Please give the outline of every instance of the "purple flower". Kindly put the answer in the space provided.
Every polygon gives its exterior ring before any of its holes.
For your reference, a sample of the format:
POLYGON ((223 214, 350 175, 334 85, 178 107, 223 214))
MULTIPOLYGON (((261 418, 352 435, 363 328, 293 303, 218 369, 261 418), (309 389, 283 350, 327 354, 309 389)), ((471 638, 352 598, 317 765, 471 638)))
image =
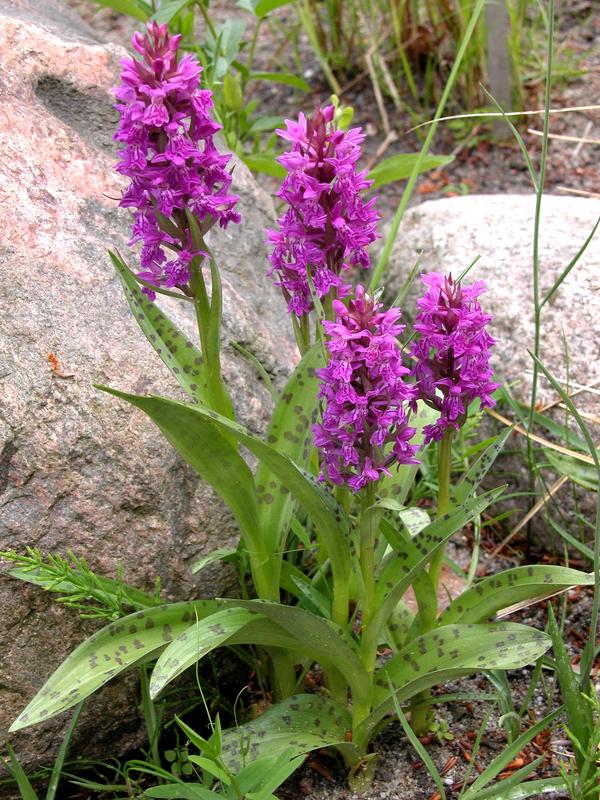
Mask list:
POLYGON ((353 265, 369 267, 369 257, 365 248, 377 238, 376 227, 379 216, 373 208, 376 198, 364 202, 359 193, 372 184, 366 178, 366 171, 356 172, 356 164, 361 154, 361 146, 364 136, 358 127, 347 132, 334 128, 334 106, 316 109, 311 120, 300 114, 297 122, 286 120, 286 130, 277 130, 278 135, 292 143, 292 149, 277 160, 289 171, 278 194, 290 206, 278 220, 278 230, 267 230, 268 240, 274 246, 270 258, 272 268, 269 273, 275 277, 276 285, 281 286, 289 311, 300 317, 309 313, 313 306, 307 272, 309 272, 317 295, 323 299, 332 289, 334 296, 343 297, 350 291, 340 276, 342 271, 353 265))
POLYGON ((355 493, 369 482, 377 481, 382 473, 388 474, 392 464, 417 463, 414 458, 417 447, 409 443, 416 430, 408 425, 408 409, 415 405, 415 388, 404 382, 404 376, 410 372, 403 364, 397 338, 405 326, 398 324, 400 309, 394 308, 381 312, 382 306, 359 285, 347 307, 339 299, 332 302, 337 321, 323 323, 328 336, 327 347, 331 355, 327 367, 318 371, 321 382, 319 396, 325 400, 321 424, 313 426, 314 442, 321 452, 323 463, 322 480, 326 476, 333 484, 347 484, 355 493))
POLYGON ((477 299, 487 288, 482 280, 466 287, 439 272, 421 275, 423 283, 429 288, 418 302, 419 309, 414 327, 421 337, 411 345, 410 354, 416 361, 413 372, 418 381, 419 395, 429 406, 440 412, 440 417, 435 423, 424 427, 425 443, 441 439, 448 428, 458 429, 464 424, 470 403, 478 398, 482 408, 496 405, 491 395, 499 385, 490 381, 493 373, 489 366, 490 350, 495 342, 485 329, 492 317, 484 314, 477 299))
POLYGON ((185 290, 190 279, 189 265, 194 255, 191 234, 185 213, 186 208, 195 215, 202 236, 218 221, 223 228, 230 222, 239 222, 240 218, 234 207, 239 198, 229 192, 231 173, 225 169, 231 156, 219 153, 213 142, 213 136, 221 127, 209 116, 213 104, 211 91, 199 89, 200 66, 194 56, 187 54, 178 59, 180 36, 169 36, 166 24, 148 23, 146 35, 135 33, 131 42, 141 57, 122 59, 121 85, 114 91, 121 120, 114 138, 126 146, 119 153, 117 169, 131 180, 119 204, 134 211, 131 244, 142 243, 140 277, 157 287, 176 287, 185 290))

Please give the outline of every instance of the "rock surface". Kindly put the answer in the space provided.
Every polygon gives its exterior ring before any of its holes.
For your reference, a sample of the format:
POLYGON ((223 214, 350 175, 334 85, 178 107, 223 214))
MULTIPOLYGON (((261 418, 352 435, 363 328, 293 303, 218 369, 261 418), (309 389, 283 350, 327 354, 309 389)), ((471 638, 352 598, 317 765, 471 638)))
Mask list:
MULTIPOLYGON (((176 385, 144 339, 129 312, 105 251, 111 246, 127 252, 129 217, 115 202, 123 184, 111 169, 116 156, 111 138, 115 123, 110 88, 116 84, 122 49, 97 42, 79 19, 57 1, 0 0, 0 207, 2 215, 0 325, 0 549, 38 547, 44 552, 72 550, 102 574, 115 576, 118 563, 123 562, 124 579, 149 590, 159 575, 167 598, 209 594, 219 590, 219 581, 192 578, 188 567, 199 555, 236 538, 236 526, 217 496, 188 469, 145 417, 92 388, 95 382, 134 391, 179 396, 176 385), (62 377, 51 370, 50 354, 57 358, 62 377)), ((276 378, 283 377, 294 355, 283 302, 267 279, 263 231, 273 217, 272 204, 242 164, 235 169, 234 189, 241 195, 242 227, 215 232, 211 241, 224 274, 224 339, 242 342, 276 378)), ((68 652, 93 629, 34 589, 3 575, 0 581, 0 740, 11 722, 68 652)), ((91 700, 79 726, 73 751, 101 756, 114 752, 117 729, 123 748, 137 742, 139 731, 134 680, 127 678, 91 700)), ((242 422, 255 430, 265 428, 270 396, 252 369, 230 346, 225 349, 224 373, 242 422)), ((64 716, 13 737, 25 766, 48 762, 57 748, 66 720, 64 716)), ((168 310, 180 327, 193 331, 186 304, 171 303, 168 310)))
MULTIPOLYGON (((463 197, 429 201, 411 210, 405 215, 385 279, 387 292, 393 298, 422 250, 422 270, 450 272, 456 277, 479 255, 480 259, 466 279, 485 279, 489 290, 482 298, 482 304, 494 317, 490 330, 497 341, 492 362, 498 376, 506 381, 517 381, 516 394, 526 400, 530 392, 532 362, 527 351, 534 348, 532 256, 534 197, 526 195, 473 195, 463 197)), ((568 344, 571 380, 584 384, 600 377, 600 231, 562 286, 542 311, 541 359, 559 379, 565 379, 563 329, 568 344)), ((580 249, 600 216, 600 202, 591 199, 548 195, 543 198, 540 249, 540 289, 543 296, 580 249)), ((404 306, 408 315, 413 312, 415 300, 421 291, 421 282, 416 280, 404 306)), ((554 394, 542 378, 539 397, 543 401, 554 399, 554 394)))

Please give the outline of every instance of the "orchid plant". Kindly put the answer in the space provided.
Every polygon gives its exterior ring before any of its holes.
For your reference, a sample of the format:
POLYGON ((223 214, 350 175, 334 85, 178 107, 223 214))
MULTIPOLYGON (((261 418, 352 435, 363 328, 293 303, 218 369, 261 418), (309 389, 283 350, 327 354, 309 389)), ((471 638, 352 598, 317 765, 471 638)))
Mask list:
POLYGON ((376 237, 377 214, 365 172, 357 171, 362 135, 359 129, 337 130, 332 105, 290 122, 280 134, 292 147, 279 161, 288 171, 279 195, 287 207, 269 236, 272 280, 282 289, 301 357, 278 398, 264 440, 239 425, 220 370, 221 282, 205 235, 215 225, 244 224, 236 210, 229 159, 215 146, 210 92, 199 87, 201 68, 192 55, 178 56, 179 38, 155 22, 132 40, 140 58, 125 58, 117 98, 121 121, 115 139, 123 144, 117 169, 131 180, 119 203, 134 213, 131 244, 141 243, 140 267, 133 272, 116 252, 111 254, 128 301, 146 337, 187 394, 189 402, 103 389, 147 414, 186 461, 219 493, 238 521, 241 552, 249 565, 256 599, 208 599, 145 607, 104 627, 80 645, 56 671, 11 727, 13 731, 43 721, 78 703, 123 670, 144 660, 156 659, 149 685, 153 698, 186 669, 219 646, 253 644, 268 653, 276 702, 261 716, 234 731, 218 732, 221 757, 230 771, 280 750, 292 758, 324 745, 338 748, 347 765, 352 786, 362 791, 371 779, 376 759, 369 744, 393 716, 395 706, 410 705, 414 730, 422 734, 430 723, 430 687, 469 673, 520 668, 538 659, 550 646, 550 637, 536 629, 498 619, 511 610, 580 584, 593 584, 593 576, 567 568, 543 565, 515 568, 477 581, 440 612, 437 598, 445 547, 450 537, 501 497, 503 487, 478 493, 480 485, 511 431, 493 439, 459 481, 451 484, 451 443, 473 404, 493 406, 489 321, 478 300, 486 287, 479 281, 471 285, 438 273, 422 276, 426 287, 412 332, 399 322, 401 311, 347 278, 369 267, 367 247, 376 237), (423 447, 439 447, 439 496, 435 513, 407 505, 423 447), (163 294, 193 305, 198 327, 198 346, 178 330, 155 302, 163 294), (304 675, 317 662, 324 672, 324 685, 318 694, 304 691, 304 675), (297 540, 314 555, 312 566, 303 570, 290 555, 297 540), (402 599, 412 586, 419 606, 415 614, 402 599), (259 462, 254 475, 244 457, 247 451, 259 462))

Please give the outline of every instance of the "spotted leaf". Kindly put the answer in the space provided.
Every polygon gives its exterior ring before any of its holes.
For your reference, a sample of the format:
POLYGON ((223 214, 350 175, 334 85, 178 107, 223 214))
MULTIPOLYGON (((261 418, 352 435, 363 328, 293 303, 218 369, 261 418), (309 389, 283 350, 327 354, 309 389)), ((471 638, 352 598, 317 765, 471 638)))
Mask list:
POLYGON ((464 503, 472 493, 478 488, 491 467, 500 453, 513 430, 512 428, 508 428, 492 441, 492 443, 481 454, 452 490, 453 497, 456 503, 464 503))
POLYGON ((220 609, 217 601, 205 600, 164 605, 134 613, 104 627, 77 647, 57 669, 9 729, 15 731, 47 719, 75 705, 81 700, 87 697, 115 676, 143 659, 159 652, 175 637, 189 626, 194 619, 206 616, 220 609))
POLYGON ((201 619, 181 632, 163 651, 159 657, 152 674, 150 684, 151 697, 156 697, 165 685, 217 647, 226 644, 253 644, 264 646, 301 650, 300 643, 282 628, 256 611, 238 607, 228 607, 201 619))
POLYGON ((423 690, 459 676, 491 669, 518 669, 537 660, 549 648, 551 641, 547 634, 524 625, 513 623, 495 623, 491 624, 468 624, 446 625, 416 638, 404 647, 378 671, 373 699, 374 710, 365 724, 367 728, 372 727, 388 713, 393 710, 393 699, 390 695, 389 680, 394 685, 398 702, 405 702, 423 690))
POLYGON ((111 252, 109 254, 122 284, 125 296, 132 312, 142 331, 163 362, 193 401, 208 404, 207 386, 204 365, 202 356, 191 340, 180 331, 155 302, 150 301, 127 266, 119 256, 111 252))
POLYGON ((106 391, 129 402, 144 411, 158 426, 177 451, 208 480, 227 502, 236 516, 253 552, 272 562, 281 557, 279 550, 266 552, 267 545, 263 539, 257 512, 251 473, 241 470, 239 476, 232 476, 233 461, 220 456, 221 463, 214 463, 220 457, 212 453, 212 439, 215 431, 230 435, 260 459, 292 494, 310 516, 326 548, 334 574, 339 582, 346 581, 351 567, 351 555, 353 546, 348 519, 331 494, 317 484, 316 480, 289 457, 255 436, 242 426, 207 408, 189 405, 165 398, 133 395, 102 387, 106 391))
POLYGON ((562 566, 531 565, 513 568, 484 579, 455 599, 441 615, 440 623, 445 625, 452 623, 475 623, 497 616, 505 616, 519 609, 564 591, 576 585, 594 585, 594 575, 562 566))
POLYGON ((315 695, 302 694, 293 696, 271 707, 256 719, 237 728, 228 730, 223 733, 222 757, 228 768, 234 772, 239 771, 244 764, 258 759, 266 755, 273 756, 287 752, 294 752, 298 755, 320 748, 344 743, 347 731, 351 730, 351 716, 345 707, 328 698, 315 695))
MULTIPOLYGON (((312 425, 316 419, 318 400, 318 379, 316 369, 325 365, 321 349, 316 344, 305 356, 293 372, 274 409, 267 433, 267 441, 275 450, 286 455, 302 468, 307 469, 313 452, 312 441, 312 425)), ((289 526, 294 504, 294 496, 265 461, 261 461, 256 474, 256 481, 259 503, 259 514, 261 527, 273 550, 282 549, 289 526)))

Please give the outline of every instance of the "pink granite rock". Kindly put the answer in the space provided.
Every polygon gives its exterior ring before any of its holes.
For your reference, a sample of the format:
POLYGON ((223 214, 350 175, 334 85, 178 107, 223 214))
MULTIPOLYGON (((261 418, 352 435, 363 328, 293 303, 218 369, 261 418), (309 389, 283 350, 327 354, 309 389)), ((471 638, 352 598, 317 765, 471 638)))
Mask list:
MULTIPOLYGON (((175 384, 136 327, 105 251, 111 245, 127 253, 129 215, 115 203, 122 184, 112 169, 116 152, 111 139, 116 119, 110 89, 116 83, 122 50, 98 42, 75 16, 58 2, 0 0, 0 278, 0 549, 38 546, 41 550, 84 555, 98 572, 115 576, 118 562, 123 562, 125 579, 149 589, 158 575, 169 598, 211 594, 219 589, 218 580, 191 576, 189 566, 201 553, 236 539, 236 526, 220 501, 179 458, 144 416, 92 388, 94 381, 133 391, 179 395, 175 384), (62 372, 73 377, 60 377, 50 368, 51 353, 62 372)), ((269 395, 250 366, 226 343, 236 339, 257 355, 276 379, 284 375, 293 356, 284 304, 267 278, 263 231, 274 215, 270 199, 260 191, 243 165, 235 169, 234 189, 241 197, 242 225, 212 232, 212 243, 224 273, 224 373, 242 421, 254 430, 264 428, 270 405, 269 395)), ((3 575, 0 582, 0 739, 16 715, 66 655, 93 627, 50 601, 44 593, 3 575)), ((135 681, 128 677, 90 701, 73 749, 102 756, 129 746, 140 738, 135 681)), ((25 765, 48 761, 59 744, 66 715, 13 737, 25 765)), ((185 304, 170 303, 168 310, 181 328, 194 331, 185 304)))

